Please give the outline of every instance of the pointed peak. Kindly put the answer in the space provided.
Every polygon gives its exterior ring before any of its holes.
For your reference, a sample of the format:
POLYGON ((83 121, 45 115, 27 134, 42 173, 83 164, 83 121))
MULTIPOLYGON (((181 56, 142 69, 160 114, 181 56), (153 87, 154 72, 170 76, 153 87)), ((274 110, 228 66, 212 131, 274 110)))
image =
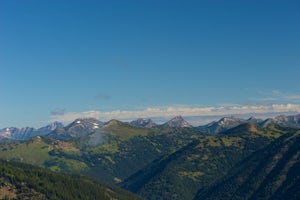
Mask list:
POLYGON ((110 119, 112 120, 108 121, 108 123, 123 123, 121 121, 114 119, 110 119))
POLYGON ((103 126, 103 122, 100 121, 94 118, 79 118, 75 120, 67 126, 66 125, 65 130, 70 131, 75 134, 78 132, 90 132, 95 129, 97 129, 103 126))
POLYGON ((180 116, 176 116, 164 124, 170 127, 192 127, 192 125, 191 125, 186 121, 181 117, 183 116, 178 115, 180 116))
POLYGON ((111 119, 111 120, 105 123, 104 126, 105 127, 113 126, 118 125, 124 124, 124 123, 120 121, 115 119, 111 119))

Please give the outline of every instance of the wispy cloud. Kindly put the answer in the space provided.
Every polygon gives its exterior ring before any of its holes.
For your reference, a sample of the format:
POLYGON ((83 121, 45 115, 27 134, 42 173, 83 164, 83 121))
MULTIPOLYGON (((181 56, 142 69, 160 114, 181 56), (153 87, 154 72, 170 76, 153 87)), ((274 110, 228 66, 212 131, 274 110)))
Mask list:
POLYGON ((259 94, 262 97, 256 98, 256 100, 265 101, 283 101, 296 102, 300 102, 300 94, 294 94, 282 92, 279 90, 273 90, 270 92, 264 92, 260 91, 259 94))
POLYGON ((56 116, 60 116, 65 114, 65 109, 57 108, 55 109, 51 111, 50 110, 50 114, 56 116))
POLYGON ((131 120, 138 118, 169 118, 173 117, 177 115, 181 115, 187 117, 198 116, 207 117, 211 116, 250 115, 258 115, 274 113, 280 113, 282 114, 300 112, 300 104, 272 104, 270 105, 233 105, 214 107, 200 107, 180 106, 158 107, 150 107, 145 109, 139 110, 116 110, 108 112, 103 112, 94 110, 83 112, 69 112, 62 115, 58 115, 52 116, 51 121, 55 121, 68 122, 75 120, 77 118, 85 118, 92 117, 103 121, 107 121, 111 119, 117 119, 126 121, 131 120))
POLYGON ((109 100, 111 98, 110 95, 109 95, 105 93, 100 93, 94 97, 99 100, 109 100))

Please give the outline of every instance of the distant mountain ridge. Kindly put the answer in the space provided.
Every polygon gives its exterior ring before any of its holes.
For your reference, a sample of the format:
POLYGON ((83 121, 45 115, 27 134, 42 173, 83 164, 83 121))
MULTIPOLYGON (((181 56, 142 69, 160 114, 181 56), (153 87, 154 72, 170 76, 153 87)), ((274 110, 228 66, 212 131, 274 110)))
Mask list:
POLYGON ((96 132, 100 130, 104 124, 104 123, 96 119, 92 118, 88 118, 82 119, 84 118, 79 118, 77 119, 65 127, 61 127, 56 129, 49 134, 48 136, 53 139, 61 139, 66 140, 64 139, 79 138, 85 136, 91 133, 96 132))
POLYGON ((300 114, 296 115, 286 116, 284 115, 280 115, 276 117, 275 116, 275 120, 276 120, 281 123, 287 125, 287 126, 298 127, 300 126, 300 114))
POLYGON ((153 128, 154 127, 158 125, 150 119, 146 119, 140 118, 136 120, 130 122, 131 125, 139 127, 153 128))
POLYGON ((4 128, 0 130, 0 138, 10 139, 15 140, 25 140, 30 138, 36 136, 40 135, 41 136, 49 134, 50 132, 63 127, 63 124, 59 122, 54 122, 44 127, 39 128, 37 129, 30 127, 21 128, 11 127, 4 128))
MULTIPOLYGON (((291 116, 280 115, 273 118, 269 118, 264 120, 253 117, 246 119, 239 118, 234 116, 221 118, 219 121, 214 121, 207 124, 195 127, 190 124, 181 116, 177 116, 168 121, 163 124, 159 125, 154 122, 150 119, 144 119, 140 118, 136 120, 127 123, 132 126, 146 128, 162 127, 181 128, 196 128, 202 132, 208 134, 217 134, 224 131, 228 130, 237 126, 244 123, 252 123, 257 125, 261 127, 266 127, 273 124, 278 124, 282 126, 287 126, 296 128, 300 128, 300 114, 296 115, 289 115, 291 116)), ((25 140, 32 137, 37 136, 41 136, 48 135, 54 139, 65 139, 76 138, 84 136, 94 132, 100 132, 104 126, 115 121, 122 122, 117 120, 111 120, 105 123, 93 118, 79 118, 64 127, 62 123, 58 122, 54 122, 44 127, 37 129, 30 127, 19 128, 13 127, 7 127, 0 130, 0 139, 21 140, 25 140)))
POLYGON ((237 126, 243 123, 245 123, 248 121, 237 117, 231 116, 233 117, 224 117, 220 119, 220 120, 216 122, 212 122, 208 124, 203 126, 199 126, 198 128, 205 133, 210 134, 214 134, 219 133, 223 131, 225 131, 229 129, 237 126))
POLYGON ((228 130, 237 126, 244 123, 251 123, 261 127, 266 127, 273 124, 278 124, 282 126, 286 126, 296 128, 300 128, 300 114, 296 115, 287 116, 283 115, 280 115, 274 118, 269 118, 264 120, 255 118, 256 117, 251 117, 248 119, 244 119, 232 116, 233 117, 225 117, 216 122, 212 122, 208 124, 201 126, 198 127, 199 130, 207 134, 217 134, 224 131, 228 130))

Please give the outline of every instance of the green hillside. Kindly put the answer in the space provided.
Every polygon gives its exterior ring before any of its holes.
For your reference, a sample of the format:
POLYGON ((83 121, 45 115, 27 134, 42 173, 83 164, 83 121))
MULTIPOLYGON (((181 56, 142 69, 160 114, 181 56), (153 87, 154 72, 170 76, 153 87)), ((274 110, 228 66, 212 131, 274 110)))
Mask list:
POLYGON ((30 165, 0 160, 0 199, 19 199, 42 200, 51 199, 65 200, 98 199, 109 200, 113 199, 126 200, 139 199, 139 198, 128 192, 115 187, 102 184, 82 176, 66 175, 53 172, 40 168, 34 167, 30 165))
POLYGON ((69 158, 65 158, 55 153, 60 151, 64 152, 69 155, 80 155, 80 150, 76 147, 74 142, 71 141, 69 142, 53 140, 46 139, 42 137, 39 136, 23 142, 19 142, 4 144, 0 145, 0 158, 17 161, 51 169, 52 171, 73 172, 83 172, 88 169, 86 164, 80 160, 68 157, 69 158))
POLYGON ((225 175, 237 163, 259 149, 263 148, 276 138, 289 131, 289 129, 274 127, 269 127, 265 129, 257 127, 251 124, 243 124, 219 135, 211 135, 203 136, 195 140, 181 149, 170 155, 157 160, 124 181, 121 186, 133 192, 138 194, 147 199, 193 199, 199 189, 203 188, 215 181, 216 179, 225 175))
POLYGON ((163 128, 148 129, 135 127, 118 121, 112 121, 108 126, 104 127, 102 132, 98 132, 92 133, 81 138, 77 138, 68 140, 58 140, 38 136, 27 141, 4 144, 0 145, 0 157, 4 159, 18 161, 32 164, 49 169, 53 171, 84 174, 112 183, 117 183, 127 178, 149 164, 154 160, 171 153, 177 150, 191 142, 193 137, 199 137, 200 133, 194 129, 180 128, 163 128))
POLYGON ((122 181, 148 165, 155 160, 176 151, 189 143, 193 140, 193 137, 199 137, 201 134, 197 131, 184 128, 162 129, 148 129, 146 134, 144 128, 134 128, 129 125, 123 129, 119 127, 110 128, 109 131, 113 131, 108 133, 108 129, 105 129, 106 138, 106 143, 95 146, 89 146, 82 149, 82 155, 79 159, 83 159, 85 163, 89 166, 89 171, 86 173, 91 176, 100 178, 110 182, 118 183, 122 181))
POLYGON ((300 198, 300 138, 300 131, 293 131, 279 138, 266 147, 256 152, 239 163, 231 170, 229 174, 208 188, 199 191, 195 199, 217 199, 228 199, 232 200, 237 199, 284 199, 295 200, 300 198))

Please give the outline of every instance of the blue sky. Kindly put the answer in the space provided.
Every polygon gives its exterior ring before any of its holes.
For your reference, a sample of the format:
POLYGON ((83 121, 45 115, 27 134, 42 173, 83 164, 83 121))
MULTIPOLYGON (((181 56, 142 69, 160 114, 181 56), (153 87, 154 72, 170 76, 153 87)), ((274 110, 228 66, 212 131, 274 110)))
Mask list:
POLYGON ((77 117, 95 117, 104 121, 113 118, 127 120, 139 117, 169 118, 175 115, 192 116, 216 116, 241 114, 248 115, 266 115, 270 113, 300 113, 300 91, 298 81, 300 70, 300 1, 267 0, 235 1, 200 0, 196 1, 162 0, 95 1, 59 0, 45 1, 34 0, 23 1, 3 0, 0 3, 0 127, 13 126, 41 126, 57 119, 66 123, 77 117))

